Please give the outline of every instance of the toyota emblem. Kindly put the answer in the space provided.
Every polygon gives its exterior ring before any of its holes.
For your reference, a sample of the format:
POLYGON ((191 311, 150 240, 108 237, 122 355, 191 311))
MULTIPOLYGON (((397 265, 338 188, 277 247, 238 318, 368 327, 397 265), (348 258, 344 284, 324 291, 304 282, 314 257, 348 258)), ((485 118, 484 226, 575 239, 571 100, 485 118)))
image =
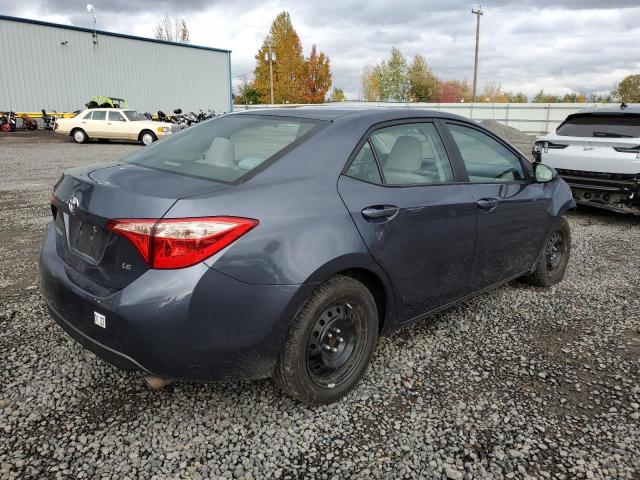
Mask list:
POLYGON ((80 202, 78 198, 74 195, 73 195, 69 198, 68 202, 68 206, 70 213, 75 214, 80 204, 80 202))

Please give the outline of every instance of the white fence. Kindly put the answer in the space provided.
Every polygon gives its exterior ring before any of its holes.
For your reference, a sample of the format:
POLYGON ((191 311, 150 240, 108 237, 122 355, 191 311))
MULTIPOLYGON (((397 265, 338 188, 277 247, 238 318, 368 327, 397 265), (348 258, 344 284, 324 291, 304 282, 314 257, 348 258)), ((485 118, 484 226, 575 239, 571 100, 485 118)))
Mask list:
MULTIPOLYGON (((430 109, 464 116, 476 120, 493 120, 527 133, 536 135, 543 134, 555 129, 569 114, 588 108, 598 108, 606 105, 594 103, 552 103, 548 104, 542 103, 402 103, 380 102, 342 102, 326 104, 336 107, 347 106, 401 108, 419 108, 430 109)), ((273 107, 287 107, 300 106, 302 105, 234 105, 234 111, 249 109, 273 107)))

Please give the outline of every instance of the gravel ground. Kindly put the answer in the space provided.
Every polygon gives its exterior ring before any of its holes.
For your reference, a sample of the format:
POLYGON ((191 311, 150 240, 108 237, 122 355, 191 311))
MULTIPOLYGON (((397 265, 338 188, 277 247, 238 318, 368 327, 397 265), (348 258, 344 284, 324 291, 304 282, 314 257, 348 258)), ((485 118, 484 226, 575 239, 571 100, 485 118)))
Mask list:
POLYGON ((139 374, 122 372, 86 352, 63 333, 46 312, 37 287, 37 255, 45 226, 49 221, 47 194, 64 167, 106 161, 140 148, 135 145, 54 143, 43 137, 32 142, 0 137, 0 354, 0 478, 446 478, 451 479, 494 478, 640 478, 640 220, 584 208, 568 216, 574 235, 573 255, 565 282, 545 291, 516 282, 380 340, 371 368, 358 388, 338 404, 308 409, 281 395, 270 381, 203 385, 174 384, 161 391, 149 391, 139 374))

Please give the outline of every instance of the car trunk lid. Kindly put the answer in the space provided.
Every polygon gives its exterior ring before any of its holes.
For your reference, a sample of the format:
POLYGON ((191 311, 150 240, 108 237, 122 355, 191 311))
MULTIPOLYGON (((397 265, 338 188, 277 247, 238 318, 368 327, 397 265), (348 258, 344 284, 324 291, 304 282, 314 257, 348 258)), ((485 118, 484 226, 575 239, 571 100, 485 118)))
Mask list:
POLYGON ((548 146, 543 146, 542 161, 552 167, 565 170, 571 170, 623 174, 640 174, 640 160, 637 153, 633 151, 620 151, 620 149, 630 149, 640 145, 640 138, 592 137, 578 137, 553 135, 544 138, 543 142, 548 142, 548 146))
POLYGON ((177 200, 226 188, 228 185, 202 179, 179 175, 130 164, 120 164, 90 169, 74 169, 66 172, 56 188, 52 200, 54 218, 57 234, 57 251, 69 267, 102 286, 112 289, 121 289, 137 278, 148 269, 148 265, 135 248, 128 240, 107 229, 108 222, 113 219, 160 219, 177 200))

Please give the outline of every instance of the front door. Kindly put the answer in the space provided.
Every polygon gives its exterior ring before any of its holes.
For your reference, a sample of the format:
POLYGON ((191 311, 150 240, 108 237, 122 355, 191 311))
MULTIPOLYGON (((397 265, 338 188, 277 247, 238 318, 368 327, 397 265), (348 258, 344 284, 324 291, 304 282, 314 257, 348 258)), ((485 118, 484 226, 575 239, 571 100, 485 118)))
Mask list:
POLYGON ((120 111, 110 110, 108 114, 106 129, 105 133, 107 138, 113 139, 128 140, 130 135, 130 123, 120 111))
POLYGON ((397 300, 399 321, 407 321, 433 310, 469 293, 469 278, 475 242, 476 206, 467 184, 457 184, 459 169, 452 167, 437 129, 433 122, 394 124, 374 131, 358 151, 346 173, 340 177, 338 185, 339 192, 371 254, 390 277, 397 300))
POLYGON ((467 170, 471 193, 477 206, 477 238, 473 269, 473 290, 479 290, 526 272, 534 265, 541 250, 546 236, 545 227, 548 223, 546 199, 541 184, 533 183, 529 170, 519 154, 483 130, 468 124, 447 122, 446 126, 451 137, 455 154, 459 155, 467 170))

